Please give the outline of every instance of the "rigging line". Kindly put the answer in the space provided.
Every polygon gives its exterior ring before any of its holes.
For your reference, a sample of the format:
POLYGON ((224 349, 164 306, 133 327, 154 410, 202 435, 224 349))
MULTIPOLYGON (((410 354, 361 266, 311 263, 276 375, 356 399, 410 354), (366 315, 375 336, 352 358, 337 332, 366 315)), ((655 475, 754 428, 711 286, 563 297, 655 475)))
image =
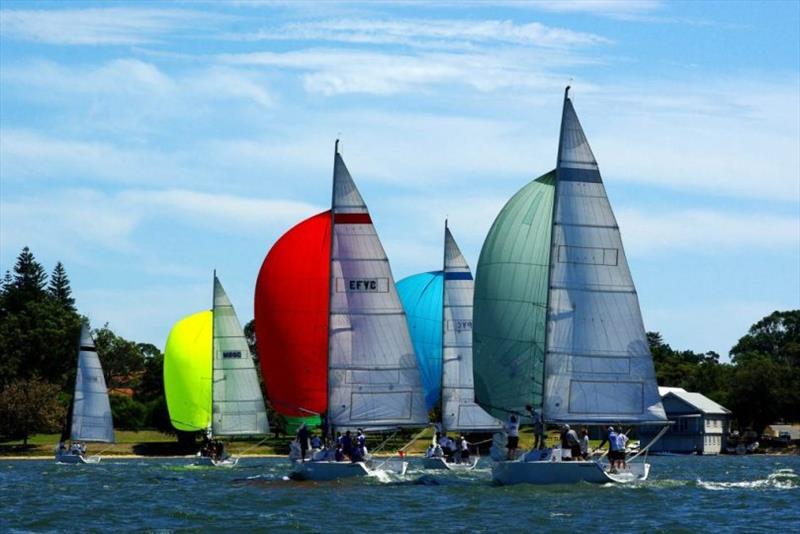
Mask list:
POLYGON ((244 454, 266 442, 269 438, 268 434, 262 440, 241 452, 236 455, 235 458, 241 458, 244 454))
MULTIPOLYGON (((418 440, 423 433, 427 431, 427 426, 418 433, 413 437, 411 441, 410 441, 396 452, 405 452, 405 450, 418 440)), ((394 454, 386 459, 381 463, 372 470, 378 470, 389 461, 394 458, 394 454)), ((393 436, 398 432, 396 431, 392 436, 393 436)), ((376 451, 380 449, 376 449, 376 451)))

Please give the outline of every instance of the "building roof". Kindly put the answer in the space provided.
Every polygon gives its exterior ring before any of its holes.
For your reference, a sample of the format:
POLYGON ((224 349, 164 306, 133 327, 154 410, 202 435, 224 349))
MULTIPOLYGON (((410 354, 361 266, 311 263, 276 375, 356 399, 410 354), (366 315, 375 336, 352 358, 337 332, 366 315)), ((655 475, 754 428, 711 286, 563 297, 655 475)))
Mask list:
POLYGON ((663 398, 670 394, 694 407, 705 414, 731 414, 729 410, 705 396, 699 393, 686 391, 682 388, 672 387, 659 387, 659 394, 663 398))

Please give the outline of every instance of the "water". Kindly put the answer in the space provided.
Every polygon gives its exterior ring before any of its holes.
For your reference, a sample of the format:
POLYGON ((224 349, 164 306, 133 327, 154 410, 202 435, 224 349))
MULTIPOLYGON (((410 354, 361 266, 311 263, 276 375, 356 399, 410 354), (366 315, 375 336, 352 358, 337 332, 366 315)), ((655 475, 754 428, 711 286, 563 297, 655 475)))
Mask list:
POLYGON ((228 531, 369 532, 374 534, 412 532, 544 531, 578 529, 587 532, 606 532, 612 523, 624 529, 683 532, 706 530, 800 531, 800 457, 652 457, 651 480, 634 486, 588 485, 541 487, 523 485, 507 487, 492 486, 488 467, 460 474, 422 471, 416 459, 405 477, 386 476, 379 479, 357 479, 328 483, 295 482, 284 479, 289 467, 284 459, 242 459, 237 469, 189 468, 187 459, 108 460, 94 466, 61 466, 49 461, 0 461, 0 532, 107 531, 228 531))

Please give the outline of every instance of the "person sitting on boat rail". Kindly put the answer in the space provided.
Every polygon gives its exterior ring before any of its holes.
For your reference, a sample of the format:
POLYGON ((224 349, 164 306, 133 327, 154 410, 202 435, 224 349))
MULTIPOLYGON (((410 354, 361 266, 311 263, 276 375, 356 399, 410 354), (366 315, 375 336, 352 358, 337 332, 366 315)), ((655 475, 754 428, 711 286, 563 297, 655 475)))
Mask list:
POLYGON ((322 441, 319 436, 315 435, 314 434, 311 438, 311 448, 314 449, 321 449, 322 445, 322 441))
POLYGON ((505 430, 507 435, 507 446, 508 452, 507 459, 512 460, 516 458, 519 439, 519 422, 516 416, 512 414, 505 426, 505 430))

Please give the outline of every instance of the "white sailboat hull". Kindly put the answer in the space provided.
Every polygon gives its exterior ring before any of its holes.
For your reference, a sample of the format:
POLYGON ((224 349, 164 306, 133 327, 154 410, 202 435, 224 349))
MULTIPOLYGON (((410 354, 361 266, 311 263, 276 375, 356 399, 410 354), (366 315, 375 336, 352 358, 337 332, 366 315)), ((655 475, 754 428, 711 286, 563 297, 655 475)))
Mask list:
POLYGON ((476 456, 469 462, 462 463, 448 462, 444 458, 440 457, 423 458, 423 468, 430 470, 443 470, 464 471, 473 470, 477 465, 479 463, 480 457, 476 456))
POLYGON ((76 454, 66 453, 64 454, 56 453, 55 458, 56 463, 65 464, 98 464, 101 460, 101 456, 85 456, 76 454))
POLYGON ((541 461, 503 461, 494 463, 492 470, 492 477, 495 482, 505 485, 525 483, 542 485, 557 484, 572 484, 581 482, 596 483, 627 483, 647 480, 651 464, 643 463, 630 464, 627 469, 614 473, 607 472, 601 463, 590 461, 567 461, 563 462, 541 461))

